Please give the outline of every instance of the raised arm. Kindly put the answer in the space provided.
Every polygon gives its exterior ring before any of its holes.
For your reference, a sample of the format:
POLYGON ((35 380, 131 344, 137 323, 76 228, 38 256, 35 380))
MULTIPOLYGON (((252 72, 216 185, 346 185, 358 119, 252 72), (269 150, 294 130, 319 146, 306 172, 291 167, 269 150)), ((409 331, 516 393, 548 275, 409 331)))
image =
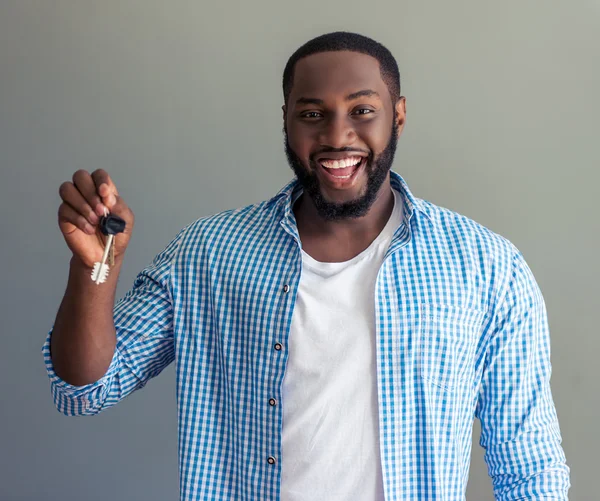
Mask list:
MULTIPOLYGON (((67 415, 88 415, 95 414, 119 401, 157 375, 174 359, 171 283, 172 264, 177 254, 184 230, 138 275, 131 290, 115 306, 114 302, 117 279, 123 262, 123 255, 133 228, 133 215, 119 196, 110 178, 102 171, 90 175, 81 171, 74 176, 74 182, 61 187, 62 204, 59 213, 59 223, 67 244, 73 253, 68 285, 53 328, 48 334, 42 349, 55 403, 59 411, 67 415), (111 267, 107 282, 97 285, 90 278, 94 262, 100 260, 103 246, 96 229, 97 219, 91 215, 91 207, 99 206, 96 202, 104 205, 114 214, 126 220, 126 233, 116 235, 115 267, 111 267)), ((96 212, 103 212, 101 204, 96 212)))

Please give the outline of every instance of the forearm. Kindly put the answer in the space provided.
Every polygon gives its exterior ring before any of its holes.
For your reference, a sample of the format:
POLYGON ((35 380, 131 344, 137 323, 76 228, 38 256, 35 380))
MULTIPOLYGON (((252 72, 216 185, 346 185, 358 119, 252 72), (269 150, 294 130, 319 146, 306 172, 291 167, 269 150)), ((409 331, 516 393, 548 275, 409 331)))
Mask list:
POLYGON ((76 257, 72 257, 70 265, 70 270, 67 288, 56 317, 51 340, 51 357, 57 376, 73 386, 81 386, 95 382, 105 375, 114 354, 116 339, 113 312, 118 277, 123 259, 118 259, 112 267, 107 279, 103 284, 97 285, 90 279, 91 270, 76 257))
POLYGON ((486 453, 486 461, 488 465, 488 470, 492 479, 496 500, 501 501, 520 501, 524 500, 537 501, 566 501, 568 497, 568 491, 570 486, 569 471, 560 442, 560 438, 555 437, 555 425, 548 425, 535 432, 529 432, 519 439, 506 443, 488 446, 486 453))

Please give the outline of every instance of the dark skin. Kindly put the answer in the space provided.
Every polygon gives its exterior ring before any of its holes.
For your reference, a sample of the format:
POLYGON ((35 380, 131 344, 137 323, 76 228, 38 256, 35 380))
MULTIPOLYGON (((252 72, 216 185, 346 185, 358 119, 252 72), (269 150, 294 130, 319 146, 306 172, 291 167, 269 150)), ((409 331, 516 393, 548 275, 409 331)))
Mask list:
MULTIPOLYGON (((368 55, 347 51, 318 53, 304 58, 296 63, 293 86, 287 104, 283 106, 283 118, 290 146, 303 162, 304 169, 312 169, 309 159, 323 150, 349 148, 353 151, 341 155, 381 153, 389 142, 393 119, 398 125, 398 138, 403 130, 406 114, 406 102, 403 96, 394 104, 388 89, 381 76, 378 60, 368 55)), ((293 208, 303 248, 313 258, 322 262, 341 262, 351 259, 367 248, 380 233, 389 219, 394 206, 389 172, 371 208, 363 217, 338 221, 328 221, 320 217, 310 197, 303 195, 293 208)), ((318 167, 316 173, 319 179, 323 196, 329 201, 341 203, 356 199, 365 192, 367 175, 364 169, 348 183, 333 183, 318 167)))

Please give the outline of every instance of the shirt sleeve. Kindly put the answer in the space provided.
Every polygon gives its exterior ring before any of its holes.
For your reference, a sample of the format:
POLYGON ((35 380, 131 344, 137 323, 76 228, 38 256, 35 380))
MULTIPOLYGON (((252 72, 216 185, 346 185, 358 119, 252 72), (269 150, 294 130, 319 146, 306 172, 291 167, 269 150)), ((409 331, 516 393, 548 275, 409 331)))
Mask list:
POLYGON ((50 346, 52 330, 47 335, 42 351, 46 368, 50 381, 53 400, 58 410, 67 416, 84 415, 93 415, 117 403, 135 390, 142 388, 149 379, 156 376, 174 360, 173 327, 173 305, 171 293, 171 281, 172 265, 178 251, 180 242, 185 230, 182 230, 172 242, 143 270, 137 276, 131 289, 114 307, 114 320, 116 331, 116 348, 110 364, 104 376, 96 382, 83 386, 74 386, 59 378, 55 372, 51 357, 50 346))
POLYGON ((485 457, 497 501, 544 500, 562 501, 568 499, 569 471, 561 445, 561 438, 557 416, 550 389, 551 366, 550 361, 550 342, 547 315, 544 299, 531 271, 520 252, 514 251, 511 275, 506 293, 494 314, 492 332, 487 349, 482 383, 476 413, 481 422, 481 446, 486 449, 485 457))

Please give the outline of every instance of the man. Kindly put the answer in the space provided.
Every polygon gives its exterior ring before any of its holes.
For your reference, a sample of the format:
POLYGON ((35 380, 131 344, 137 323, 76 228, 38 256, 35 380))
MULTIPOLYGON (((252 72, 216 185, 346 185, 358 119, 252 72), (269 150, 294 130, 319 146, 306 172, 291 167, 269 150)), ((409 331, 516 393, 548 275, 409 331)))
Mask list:
POLYGON ((463 216, 415 197, 400 176, 390 170, 407 114, 397 64, 387 49, 369 38, 349 33, 331 33, 309 41, 290 58, 283 76, 285 151, 297 178, 272 199, 256 205, 203 218, 185 227, 137 278, 131 291, 113 308, 117 279, 135 219, 106 172, 78 172, 60 188, 59 226, 73 254, 67 291, 43 350, 57 408, 68 415, 92 415, 116 403, 175 361, 178 399, 180 487, 181 499, 256 500, 463 500, 467 483, 473 418, 478 416, 482 425, 482 441, 497 500, 567 500, 569 478, 550 389, 549 335, 544 300, 531 272, 518 250, 507 240, 463 216), (97 286, 89 279, 93 265, 103 256, 96 226, 105 208, 126 220, 126 232, 116 236, 115 261, 106 283, 97 286))

